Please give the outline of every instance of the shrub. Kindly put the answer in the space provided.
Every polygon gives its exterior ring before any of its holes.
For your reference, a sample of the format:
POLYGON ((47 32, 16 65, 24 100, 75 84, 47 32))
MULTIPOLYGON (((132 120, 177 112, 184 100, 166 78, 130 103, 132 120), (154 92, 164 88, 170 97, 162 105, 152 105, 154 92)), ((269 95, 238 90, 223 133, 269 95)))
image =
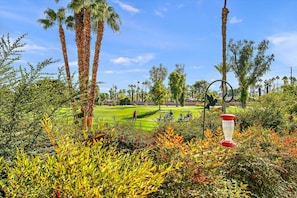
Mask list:
POLYGON ((144 197, 149 193, 157 191, 164 181, 164 176, 171 170, 171 166, 164 164, 155 165, 153 160, 149 156, 150 149, 146 149, 129 153, 119 151, 115 145, 104 146, 103 141, 85 142, 78 141, 54 129, 51 124, 50 120, 46 118, 42 121, 46 131, 49 135, 55 149, 56 155, 33 156, 26 155, 23 151, 18 151, 14 166, 10 167, 6 165, 7 177, 6 185, 2 183, 2 187, 7 196, 14 197, 113 197, 144 197))
POLYGON ((21 59, 21 48, 25 45, 21 42, 25 35, 24 35, 11 42, 9 36, 5 37, 1 36, 0 43, 0 108, 0 156, 4 157, 7 160, 12 160, 15 156, 15 149, 16 147, 25 149, 27 152, 36 153, 48 152, 50 149, 48 146, 49 141, 42 131, 39 121, 45 112, 53 116, 56 111, 69 102, 69 98, 66 93, 62 92, 64 84, 60 78, 54 80, 42 77, 42 72, 45 67, 57 61, 50 59, 48 59, 39 63, 35 66, 28 63, 27 67, 13 68, 13 62, 21 59))
POLYGON ((270 93, 263 96, 257 101, 251 103, 250 107, 245 109, 237 113, 237 125, 242 132, 252 126, 260 126, 265 129, 272 129, 277 132, 281 133, 284 129, 292 132, 296 130, 297 126, 296 122, 294 122, 294 117, 296 114, 296 97, 294 93, 289 92, 285 90, 284 92, 274 93, 270 93))
POLYGON ((176 169, 168 173, 161 188, 157 191, 149 195, 149 197, 229 197, 246 197, 250 193, 246 190, 247 186, 236 181, 232 181, 224 178, 218 169, 225 163, 224 159, 228 159, 232 152, 232 150, 227 150, 218 144, 222 137, 223 136, 213 136, 212 132, 208 130, 207 138, 203 139, 199 138, 193 140, 189 142, 184 140, 183 136, 174 132, 173 128, 167 127, 164 133, 158 133, 155 152, 156 163, 164 163, 166 162, 172 164, 176 169))
POLYGON ((125 98, 121 98, 119 104, 122 105, 127 105, 131 104, 131 100, 127 97, 123 97, 125 98))
POLYGON ((105 127, 102 131, 102 129, 94 131, 95 135, 91 136, 91 138, 95 138, 98 135, 104 134, 105 138, 105 142, 110 143, 116 143, 118 149, 123 150, 127 150, 134 151, 132 150, 142 149, 150 147, 154 144, 155 140, 155 139, 154 135, 148 133, 135 127, 135 123, 130 121, 129 121, 125 123, 118 123, 113 126, 111 126, 105 127))
MULTIPOLYGON (((160 122, 158 126, 159 127, 155 129, 155 134, 164 133, 164 132, 169 125, 172 129, 173 129, 176 134, 182 135, 185 141, 189 141, 193 139, 194 138, 201 138, 203 135, 203 116, 201 115, 200 117, 196 117, 186 122, 160 122)), ((216 133, 218 128, 221 126, 221 120, 220 116, 222 113, 217 107, 216 109, 212 109, 209 111, 207 110, 205 114, 204 129, 209 129, 210 132, 216 133)))
POLYGON ((251 128, 246 133, 242 144, 240 144, 236 150, 234 155, 230 156, 223 169, 226 174, 226 178, 232 180, 236 180, 237 182, 247 184, 247 189, 252 193, 251 197, 291 197, 296 196, 296 188, 297 186, 295 182, 297 178, 297 174, 293 172, 288 172, 288 168, 297 162, 292 157, 288 157, 285 146, 281 143, 283 139, 278 134, 270 130, 265 130, 257 128, 251 128), (284 178, 286 174, 287 178, 284 178))

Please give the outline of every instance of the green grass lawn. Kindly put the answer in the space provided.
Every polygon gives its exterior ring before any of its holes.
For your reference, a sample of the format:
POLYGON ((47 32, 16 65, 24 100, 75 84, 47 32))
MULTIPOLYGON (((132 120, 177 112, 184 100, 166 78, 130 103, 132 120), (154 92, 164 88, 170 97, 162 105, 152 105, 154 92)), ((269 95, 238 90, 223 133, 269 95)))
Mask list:
POLYGON ((201 111, 203 107, 189 106, 185 107, 165 106, 161 106, 161 110, 159 110, 158 106, 96 106, 94 112, 94 124, 99 126, 106 123, 112 124, 119 123, 125 123, 130 122, 135 124, 135 126, 140 128, 144 130, 150 131, 158 125, 158 117, 161 115, 163 118, 165 112, 169 113, 170 110, 172 110, 174 119, 177 121, 181 112, 184 116, 188 110, 192 112, 193 117, 197 117, 201 111), (133 114, 136 109, 137 113, 137 118, 133 123, 133 114))
MULTIPOLYGON (((173 117, 176 122, 178 120, 181 113, 182 113, 184 117, 187 113, 187 111, 191 111, 193 118, 201 116, 202 107, 192 106, 179 107, 171 106, 162 106, 160 111, 158 106, 96 106, 94 110, 94 128, 101 128, 106 125, 112 126, 118 124, 130 123, 135 125, 138 128, 142 129, 146 131, 151 131, 158 126, 158 117, 161 115, 164 119, 164 114, 169 112, 171 109, 173 112, 173 117), (137 117, 136 121, 133 121, 133 113, 136 109, 137 113, 137 117)), ((62 110, 64 120, 66 115, 71 119, 71 111, 66 108, 62 110)), ((227 113, 236 113, 239 109, 236 107, 228 107, 227 113)))

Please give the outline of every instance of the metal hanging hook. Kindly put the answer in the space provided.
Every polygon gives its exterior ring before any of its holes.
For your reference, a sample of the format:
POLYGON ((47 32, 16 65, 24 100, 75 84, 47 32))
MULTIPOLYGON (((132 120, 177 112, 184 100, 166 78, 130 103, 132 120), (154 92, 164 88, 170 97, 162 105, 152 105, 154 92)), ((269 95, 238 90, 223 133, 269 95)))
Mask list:
POLYGON ((205 109, 210 109, 210 106, 214 106, 216 104, 217 100, 218 99, 214 99, 212 95, 210 96, 207 94, 210 87, 212 85, 217 82, 219 82, 226 83, 231 89, 232 96, 231 94, 231 98, 232 99, 226 100, 226 98, 228 94, 226 92, 225 95, 223 97, 223 101, 226 103, 228 103, 232 101, 234 97, 234 92, 232 87, 227 81, 223 80, 216 80, 212 82, 208 85, 208 86, 205 92, 204 98, 203 115, 202 130, 202 138, 206 137, 205 136, 204 132, 205 128, 205 109), (208 104, 206 106, 206 100, 208 100, 208 104))

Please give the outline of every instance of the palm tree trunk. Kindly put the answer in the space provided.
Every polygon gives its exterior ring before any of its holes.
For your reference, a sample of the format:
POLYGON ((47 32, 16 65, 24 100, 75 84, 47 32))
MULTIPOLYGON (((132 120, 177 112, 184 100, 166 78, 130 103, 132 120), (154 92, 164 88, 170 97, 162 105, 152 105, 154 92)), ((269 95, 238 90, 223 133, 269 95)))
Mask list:
POLYGON ((74 93, 72 84, 70 68, 68 60, 66 44, 64 29, 63 29, 62 25, 59 25, 59 33, 61 45, 62 46, 62 50, 64 61, 66 73, 66 75, 68 86, 69 93, 71 97, 71 105, 73 113, 74 119, 75 124, 78 118, 76 112, 76 107, 74 98, 73 93, 74 93))
MULTIPOLYGON (((84 31, 84 19, 83 21, 84 15, 83 10, 79 11, 81 12, 75 13, 75 34, 76 38, 75 39, 77 47, 78 63, 79 80, 80 98, 81 112, 81 116, 79 116, 84 118, 86 115, 86 105, 87 105, 86 101, 87 99, 84 94, 87 87, 85 84, 84 77, 84 31)), ((84 121, 82 124, 84 125, 84 121)))
MULTIPOLYGON (((224 0, 224 6, 222 10, 222 59, 223 57, 222 66, 222 80, 225 81, 226 81, 226 75, 227 71, 226 66, 226 30, 227 18, 229 11, 226 7, 227 0, 224 0)), ((222 84, 222 110, 225 114, 226 112, 226 105, 224 99, 224 98, 226 94, 226 84, 224 81, 222 84)))
POLYGON ((89 96, 88 92, 89 86, 89 78, 90 58, 90 51, 91 31, 91 13, 90 8, 86 8, 85 10, 84 19, 84 33, 83 35, 84 39, 83 48, 84 52, 83 57, 83 77, 84 91, 83 93, 85 101, 84 108, 85 108, 84 113, 84 122, 83 120, 84 125, 83 125, 85 130, 86 129, 88 128, 88 124, 89 108, 88 102, 89 96))
POLYGON ((94 107, 95 91, 97 78, 97 74, 99 65, 99 58, 101 46, 101 43, 103 38, 104 26, 104 22, 103 20, 99 20, 98 23, 97 35, 96 39, 94 56, 94 60, 92 70, 92 75, 90 91, 88 105, 89 107, 87 127, 90 128, 92 128, 93 118, 94 107))

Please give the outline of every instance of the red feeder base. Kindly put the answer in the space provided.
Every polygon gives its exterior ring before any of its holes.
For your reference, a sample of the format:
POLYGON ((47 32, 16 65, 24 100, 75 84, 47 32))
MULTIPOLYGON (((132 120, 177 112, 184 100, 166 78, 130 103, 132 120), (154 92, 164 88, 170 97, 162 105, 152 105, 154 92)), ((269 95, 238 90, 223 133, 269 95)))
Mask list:
POLYGON ((225 147, 234 147, 238 145, 234 142, 229 140, 224 140, 220 142, 221 145, 225 147))

